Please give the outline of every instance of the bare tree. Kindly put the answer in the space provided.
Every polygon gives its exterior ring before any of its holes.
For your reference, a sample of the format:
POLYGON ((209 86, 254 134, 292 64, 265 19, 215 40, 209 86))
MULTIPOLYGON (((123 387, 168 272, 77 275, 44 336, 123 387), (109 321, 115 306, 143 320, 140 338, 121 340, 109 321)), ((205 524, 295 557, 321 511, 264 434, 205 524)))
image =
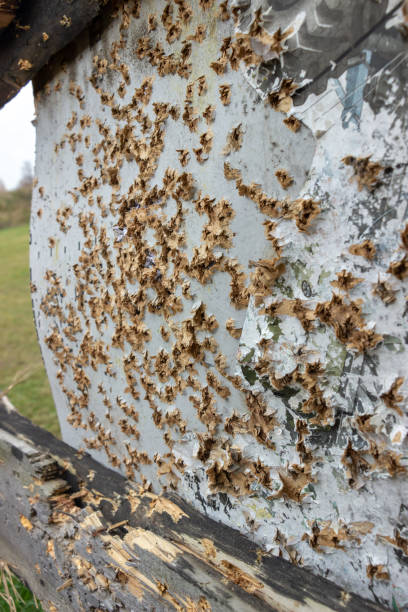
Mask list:
POLYGON ((32 165, 30 161, 27 160, 23 162, 22 168, 21 177, 17 186, 19 188, 30 188, 32 187, 33 179, 33 174, 32 165))
POLYGON ((2 193, 6 191, 7 190, 4 182, 1 178, 0 181, 0 193, 2 193))

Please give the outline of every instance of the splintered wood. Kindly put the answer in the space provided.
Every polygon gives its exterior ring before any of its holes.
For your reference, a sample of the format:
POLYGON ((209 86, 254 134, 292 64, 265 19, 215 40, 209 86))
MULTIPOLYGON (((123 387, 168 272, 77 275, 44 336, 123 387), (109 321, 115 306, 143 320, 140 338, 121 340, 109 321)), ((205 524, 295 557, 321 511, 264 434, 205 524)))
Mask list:
MULTIPOLYGON (((402 195, 408 188, 403 162, 407 118, 399 111, 407 104, 398 72, 384 74, 381 88, 355 83, 359 104, 347 88, 365 73, 349 55, 333 75, 339 87, 325 89, 324 79, 315 85, 306 25, 317 19, 311 2, 307 19, 302 8, 263 9, 260 3, 170 0, 133 1, 116 3, 105 28, 81 46, 81 52, 56 61, 37 89, 37 181, 33 200, 31 257, 32 295, 37 329, 65 440, 127 476, 153 495, 171 489, 216 519, 239 528, 272 553, 307 566, 384 603, 390 600, 391 584, 397 584, 401 602, 408 598, 400 560, 388 552, 394 531, 403 521, 401 509, 406 489, 408 414, 405 407, 408 388, 406 382, 408 231, 402 195), (367 529, 355 530, 374 515, 383 519, 367 529), (379 91, 391 92, 387 104, 371 98, 379 91), (304 81, 292 72, 305 57, 304 81)), ((184 516, 159 498, 151 500, 150 516, 171 515, 177 523, 184 516)), ((228 579, 255 592, 257 584, 228 564, 223 568, 228 579)), ((338 56, 335 42, 326 45, 327 67, 338 56)), ((370 34, 361 56, 377 46, 370 34)), ((392 24, 381 32, 401 40, 392 24)), ((370 11, 384 11, 383 3, 370 3, 370 11)), ((163 581, 157 589, 171 597, 163 581)), ((69 21, 61 16, 61 27, 70 28, 69 21)))

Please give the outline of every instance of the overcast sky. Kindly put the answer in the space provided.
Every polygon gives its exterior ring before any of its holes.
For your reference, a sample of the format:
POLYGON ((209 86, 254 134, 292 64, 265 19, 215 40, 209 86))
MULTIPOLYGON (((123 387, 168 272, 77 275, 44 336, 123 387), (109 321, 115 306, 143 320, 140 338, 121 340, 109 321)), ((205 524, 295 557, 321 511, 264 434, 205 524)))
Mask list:
POLYGON ((18 95, 9 102, 0 111, 0 179, 4 182, 7 189, 11 189, 15 187, 21 176, 21 171, 22 165, 25 160, 30 161, 34 167, 35 135, 35 129, 31 122, 34 118, 34 106, 31 82, 20 91, 18 95))

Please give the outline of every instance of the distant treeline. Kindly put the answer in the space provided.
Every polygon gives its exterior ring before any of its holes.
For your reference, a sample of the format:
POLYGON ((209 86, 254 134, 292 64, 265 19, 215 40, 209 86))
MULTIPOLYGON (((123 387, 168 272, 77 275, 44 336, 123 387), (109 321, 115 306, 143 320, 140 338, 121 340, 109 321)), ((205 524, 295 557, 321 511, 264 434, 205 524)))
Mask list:
POLYGON ((31 195, 32 193, 31 187, 21 187, 14 190, 0 192, 0 230, 6 228, 12 227, 28 223, 30 218, 31 195))

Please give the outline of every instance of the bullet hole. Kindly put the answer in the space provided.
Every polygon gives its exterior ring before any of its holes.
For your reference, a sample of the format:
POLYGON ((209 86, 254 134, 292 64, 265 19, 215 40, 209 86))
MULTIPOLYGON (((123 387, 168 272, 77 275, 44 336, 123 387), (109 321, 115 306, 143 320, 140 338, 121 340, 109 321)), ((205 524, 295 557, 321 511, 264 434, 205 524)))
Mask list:
POLYGON ((312 295, 312 290, 309 283, 307 281, 303 280, 301 285, 302 291, 305 296, 305 297, 310 298, 312 295))

